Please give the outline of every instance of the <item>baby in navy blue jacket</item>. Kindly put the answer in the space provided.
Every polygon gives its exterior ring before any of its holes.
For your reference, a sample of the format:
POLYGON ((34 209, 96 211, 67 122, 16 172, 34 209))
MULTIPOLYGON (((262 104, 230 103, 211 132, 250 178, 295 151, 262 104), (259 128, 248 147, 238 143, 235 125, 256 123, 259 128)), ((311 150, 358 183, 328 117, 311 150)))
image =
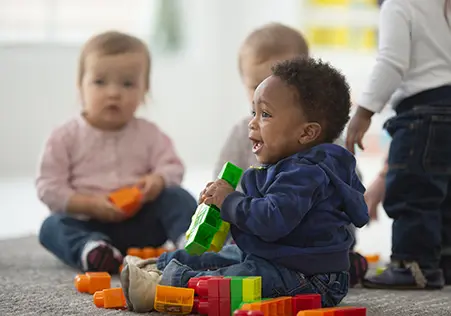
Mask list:
MULTIPOLYGON (((244 173, 242 180, 243 193, 236 191, 225 181, 219 180, 208 184, 201 195, 201 202, 218 206, 223 220, 231 223, 231 232, 236 244, 224 247, 219 253, 209 252, 199 256, 191 256, 184 250, 163 254, 156 262, 156 268, 163 273, 157 280, 160 284, 182 287, 186 286, 190 278, 202 276, 262 276, 262 297, 291 296, 298 294, 315 293, 321 294, 323 306, 334 306, 341 302, 348 292, 349 249, 354 239, 346 227, 351 223, 358 227, 364 226, 368 221, 368 211, 363 196, 365 190, 355 172, 356 161, 353 155, 345 149, 332 143, 343 130, 349 118, 350 106, 349 87, 343 75, 326 63, 309 58, 298 58, 281 62, 273 67, 272 75, 263 81, 256 90, 252 107, 253 117, 249 124, 249 137, 252 141, 254 154, 263 167, 251 168, 244 173)), ((148 282, 147 287, 153 286, 148 282)))

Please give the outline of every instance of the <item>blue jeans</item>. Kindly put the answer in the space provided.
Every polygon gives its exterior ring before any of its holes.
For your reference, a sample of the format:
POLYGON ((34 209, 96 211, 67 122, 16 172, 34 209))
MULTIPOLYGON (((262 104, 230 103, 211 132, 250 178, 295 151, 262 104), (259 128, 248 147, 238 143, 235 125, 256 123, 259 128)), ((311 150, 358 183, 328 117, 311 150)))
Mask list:
POLYGON ((97 240, 102 240, 111 244, 124 254, 129 247, 159 247, 169 239, 175 243, 180 237, 184 235, 189 226, 193 214, 196 208, 196 201, 188 192, 179 187, 166 188, 155 201, 145 204, 135 216, 120 223, 104 223, 94 220, 80 220, 61 214, 54 214, 48 217, 41 226, 39 237, 40 243, 49 251, 69 266, 81 269, 80 259, 83 248, 88 241, 97 240))
POLYGON ((270 262, 262 258, 242 252, 235 244, 224 247, 219 253, 208 252, 198 256, 192 256, 183 250, 162 254, 157 263, 157 268, 163 272, 161 284, 179 287, 186 287, 190 278, 202 276, 262 276, 262 297, 294 296, 298 294, 321 293, 323 306, 335 306, 341 302, 348 292, 349 274, 345 272, 322 274, 307 276, 279 265, 270 262))
MULTIPOLYGON (((416 98, 409 100, 415 103, 424 105, 415 105, 403 104, 403 110, 394 117, 386 122, 385 127, 392 137, 388 159, 389 169, 386 179, 386 194, 384 202, 384 207, 388 216, 393 219, 392 234, 392 260, 416 261, 424 269, 438 269, 442 250, 449 251, 451 247, 451 98, 447 100, 436 100, 425 103, 416 98)), ((434 93, 429 93, 429 97, 434 97, 434 93)))

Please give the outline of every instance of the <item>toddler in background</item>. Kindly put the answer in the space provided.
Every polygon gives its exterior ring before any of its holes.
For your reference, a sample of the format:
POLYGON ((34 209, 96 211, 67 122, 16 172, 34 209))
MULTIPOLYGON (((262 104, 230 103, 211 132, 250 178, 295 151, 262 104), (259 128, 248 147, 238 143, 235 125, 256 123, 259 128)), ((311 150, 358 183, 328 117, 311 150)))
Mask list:
POLYGON ((378 55, 368 85, 359 101, 359 106, 349 125, 346 144, 349 150, 354 151, 356 145, 363 149, 362 139, 370 127, 372 116, 381 111, 389 101, 397 114, 385 123, 384 127, 392 138, 386 164, 385 189, 381 180, 374 187, 376 194, 372 198, 375 202, 383 197, 383 206, 388 216, 392 219, 392 252, 390 264, 382 274, 366 278, 363 283, 365 287, 383 289, 441 289, 446 284, 451 284, 451 73, 451 29, 450 16, 451 0, 389 0, 383 2, 380 14, 378 55))
MULTIPOLYGON (((238 62, 239 70, 242 80, 247 92, 250 104, 252 102, 253 96, 256 88, 263 80, 271 74, 271 68, 277 61, 289 59, 298 56, 309 57, 309 47, 303 35, 298 31, 292 28, 279 23, 269 23, 258 28, 249 34, 244 41, 239 51, 238 62)), ((214 170, 214 179, 219 173, 224 163, 229 161, 245 170, 251 166, 257 166, 258 162, 252 150, 252 144, 248 137, 248 124, 252 116, 247 116, 238 122, 232 129, 221 151, 214 170)), ((364 257, 353 251, 350 252, 351 267, 350 271, 351 277, 351 285, 355 285, 362 279, 366 272, 368 265, 364 257)), ((340 137, 333 141, 336 145, 345 146, 344 142, 340 137)), ((355 239, 355 227, 351 225, 350 227, 355 239)), ((361 180, 361 174, 357 167, 356 171, 361 180)), ((355 241, 350 248, 354 249, 355 241)), ((241 191, 241 185, 236 189, 241 191)))
POLYGON ((55 129, 47 140, 37 176, 36 185, 39 197, 53 213, 42 224, 39 236, 42 245, 66 264, 84 271, 106 271, 116 274, 128 247, 159 247, 168 240, 181 247, 192 216, 196 207, 196 202, 190 194, 180 187, 184 172, 184 168, 173 147, 171 140, 154 123, 134 117, 139 105, 144 102, 146 94, 150 88, 149 84, 151 64, 150 54, 145 44, 135 37, 117 32, 106 32, 93 37, 85 45, 81 53, 78 74, 78 87, 82 103, 81 113, 55 129), (142 206, 134 217, 128 218, 108 200, 108 194, 117 189, 135 185, 139 186, 143 194, 142 206))
POLYGON ((127 255, 121 277, 121 281, 129 308, 136 311, 147 311, 153 308, 156 284, 185 287, 191 278, 205 276, 262 276, 262 297, 294 296, 298 294, 317 293, 321 295, 323 307, 336 306, 347 295, 349 284, 349 249, 354 239, 347 228, 351 222, 360 228, 368 222, 368 210, 363 196, 364 188, 355 171, 356 162, 354 157, 347 149, 331 143, 339 136, 349 119, 350 105, 349 87, 341 74, 326 63, 303 57, 285 61, 275 65, 270 76, 257 86, 252 105, 253 116, 249 124, 249 136, 252 142, 252 150, 262 167, 247 169, 242 178, 242 192, 236 191, 223 179, 208 184, 201 195, 201 203, 216 205, 220 210, 221 218, 230 223, 232 236, 237 244, 225 246, 219 253, 207 252, 199 256, 191 256, 184 249, 162 254, 157 260, 136 261, 127 255))

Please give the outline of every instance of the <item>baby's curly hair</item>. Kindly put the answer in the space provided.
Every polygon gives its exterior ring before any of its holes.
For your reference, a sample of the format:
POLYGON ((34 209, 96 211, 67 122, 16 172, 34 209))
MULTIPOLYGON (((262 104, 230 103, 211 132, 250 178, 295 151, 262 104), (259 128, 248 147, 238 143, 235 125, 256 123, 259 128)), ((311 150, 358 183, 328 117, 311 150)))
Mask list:
POLYGON ((288 85, 294 88, 297 92, 300 105, 308 120, 317 122, 322 126, 321 138, 323 142, 333 142, 339 137, 349 119, 351 103, 350 96, 350 88, 344 76, 336 69, 326 62, 306 57, 299 57, 297 58, 283 61, 273 66, 272 71, 273 75, 279 78, 288 85))

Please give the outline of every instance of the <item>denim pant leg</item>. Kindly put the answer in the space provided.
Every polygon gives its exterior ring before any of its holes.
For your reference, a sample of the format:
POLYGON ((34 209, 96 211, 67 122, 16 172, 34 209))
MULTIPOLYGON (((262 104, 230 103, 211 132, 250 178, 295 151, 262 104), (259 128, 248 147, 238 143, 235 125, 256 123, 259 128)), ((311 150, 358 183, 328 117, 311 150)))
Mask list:
POLYGON ((158 247, 165 243, 168 239, 176 243, 180 237, 184 235, 190 224, 192 216, 196 208, 196 201, 189 193, 180 187, 172 187, 164 189, 159 197, 154 201, 144 204, 141 210, 133 217, 123 222, 110 224, 108 232, 114 246, 124 253, 131 247, 158 247))
POLYGON ((164 268, 161 284, 166 285, 180 287, 185 287, 190 279, 194 277, 205 276, 262 276, 262 297, 293 296, 299 294, 316 293, 321 294, 323 306, 334 306, 340 303, 347 293, 349 278, 347 272, 327 274, 323 274, 307 277, 300 273, 272 263, 264 259, 251 255, 247 255, 241 252, 235 244, 224 248, 224 259, 221 254, 206 253, 201 256, 190 258, 180 253, 165 258, 159 261, 157 266, 161 269, 166 262, 168 262, 164 268), (243 260, 240 262, 236 262, 230 265, 223 265, 229 261, 235 261, 233 257, 239 254, 243 260), (205 267, 217 267, 222 266, 218 269, 205 270, 205 267), (204 269, 193 269, 194 266, 202 267, 204 269), (183 263, 175 258, 185 261, 183 263))
POLYGON ((412 110, 396 116, 388 121, 385 126, 392 137, 388 159, 389 169, 386 179, 386 194, 384 202, 384 207, 389 217, 393 219, 392 234, 392 260, 417 261, 422 268, 438 269, 442 240, 442 214, 441 210, 447 194, 451 170, 451 147, 444 144, 451 144, 451 114, 443 108, 423 107, 417 107, 412 110))
POLYGON ((178 241, 181 236, 184 236, 190 225, 192 217, 197 207, 197 202, 191 194, 181 187, 171 187, 164 190, 158 199, 153 204, 153 210, 157 215, 161 224, 169 239, 175 243, 178 241))
POLYGON ((207 252, 199 256, 192 256, 182 249, 169 253, 164 253, 158 258, 157 267, 162 272, 170 262, 174 259, 194 270, 209 270, 236 264, 244 260, 244 253, 235 245, 229 245, 224 247, 219 253, 211 252, 207 252))
POLYGON ((66 264, 75 268, 81 269, 81 264, 80 259, 82 250, 86 243, 91 240, 103 240, 109 242, 110 238, 104 232, 104 225, 98 222, 92 221, 86 221, 78 220, 68 216, 60 214, 53 214, 44 221, 39 232, 39 240, 42 246, 45 248, 66 264))
POLYGON ((442 210, 442 255, 446 256, 451 257, 451 179, 448 186, 447 196, 445 200, 442 205, 441 212, 442 210))

